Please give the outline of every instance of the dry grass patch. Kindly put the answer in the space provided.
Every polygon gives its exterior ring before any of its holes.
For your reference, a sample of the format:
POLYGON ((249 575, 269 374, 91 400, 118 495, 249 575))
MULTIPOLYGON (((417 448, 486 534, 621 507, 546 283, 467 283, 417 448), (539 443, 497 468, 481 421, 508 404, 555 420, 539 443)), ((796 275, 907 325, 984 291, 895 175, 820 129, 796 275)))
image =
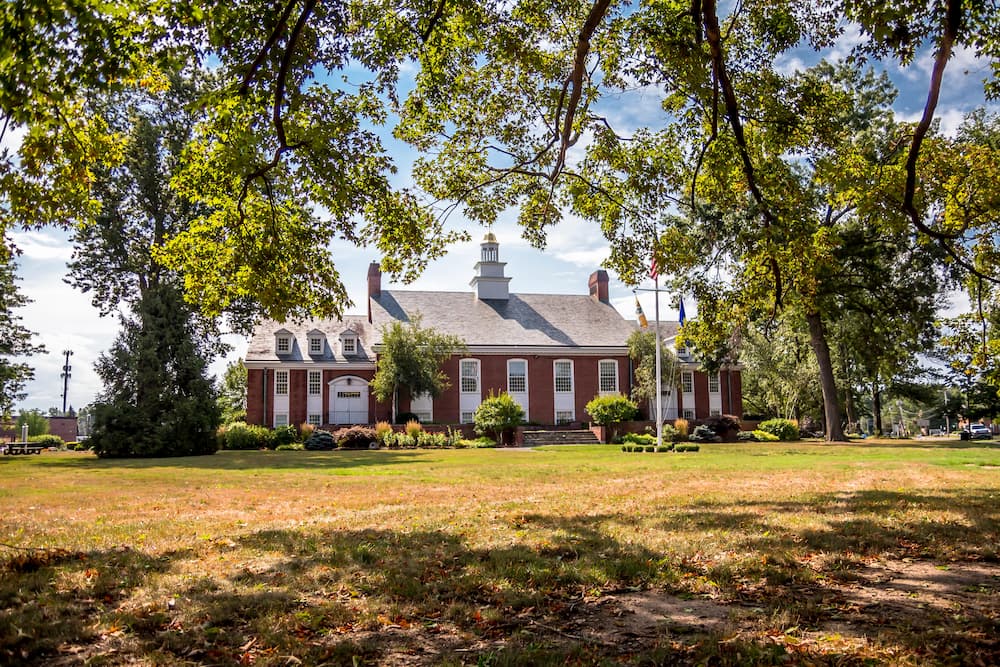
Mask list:
POLYGON ((0 524, 0 662, 7 664, 496 664, 656 664, 813 662, 818 664, 998 662, 1000 479, 988 466, 1000 464, 1000 450, 993 447, 775 445, 709 445, 693 456, 628 456, 611 447, 566 447, 527 451, 226 452, 196 459, 113 462, 72 454, 0 461, 0 498, 7 508, 0 524))

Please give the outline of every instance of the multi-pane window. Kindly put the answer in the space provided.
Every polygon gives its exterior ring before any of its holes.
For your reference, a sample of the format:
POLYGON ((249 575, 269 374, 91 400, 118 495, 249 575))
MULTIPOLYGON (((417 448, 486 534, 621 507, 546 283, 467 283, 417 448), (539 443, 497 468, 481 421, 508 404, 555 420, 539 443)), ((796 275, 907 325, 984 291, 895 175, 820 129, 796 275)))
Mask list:
POLYGON ((709 374, 708 379, 708 388, 709 392, 714 393, 720 393, 720 378, 718 372, 709 374))
POLYGON ((474 412, 462 412, 460 418, 461 423, 474 423, 474 412))
POLYGON ((687 354, 687 350, 686 346, 680 346, 676 348, 676 354, 679 356, 686 356, 687 354))
POLYGON ((356 341, 354 337, 343 338, 342 344, 343 352, 345 354, 354 354, 356 350, 356 341))
POLYGON ((321 394, 321 371, 309 371, 308 376, 308 393, 313 396, 321 394))
POLYGON ((694 419, 695 417, 695 413, 693 409, 684 409, 683 412, 683 417, 686 419, 694 419))
POLYGON ((685 393, 693 393, 694 390, 693 385, 693 372, 682 372, 681 377, 682 391, 685 393))
POLYGON ((274 423, 275 427, 288 426, 288 413, 276 413, 274 417, 274 423))
POLYGON ((316 413, 307 415, 307 423, 318 427, 321 423, 321 415, 316 413))
POLYGON ((524 360, 508 360, 508 392, 513 393, 523 393, 527 391, 527 362, 524 360))
POLYGON ((276 342, 276 349, 278 354, 286 353, 290 352, 291 348, 291 338, 288 336, 278 336, 276 342))
POLYGON ((317 355, 322 353, 323 349, 323 339, 318 337, 310 337, 309 340, 309 351, 311 355, 317 355))
POLYGON ((556 392, 568 393, 573 391, 573 370, 571 361, 554 361, 554 384, 556 392))
POLYGON ((275 395, 287 395, 289 392, 289 371, 285 370, 279 370, 275 372, 275 395))
POLYGON ((618 393, 618 363, 614 360, 601 360, 599 363, 599 391, 601 394, 618 393))
POLYGON ((710 416, 720 416, 722 412, 718 409, 714 408, 710 410, 710 416))
POLYGON ((480 393, 479 361, 475 359, 464 359, 460 361, 460 389, 462 393, 480 393))
POLYGON ((557 411, 555 414, 557 424, 564 424, 569 423, 573 421, 574 415, 572 411, 557 411))

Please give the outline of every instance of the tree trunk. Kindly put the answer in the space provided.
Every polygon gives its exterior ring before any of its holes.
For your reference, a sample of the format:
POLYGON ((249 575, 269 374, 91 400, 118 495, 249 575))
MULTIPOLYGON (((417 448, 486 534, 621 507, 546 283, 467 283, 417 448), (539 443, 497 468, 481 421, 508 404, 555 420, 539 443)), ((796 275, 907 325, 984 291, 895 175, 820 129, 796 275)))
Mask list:
POLYGON ((845 441, 841 420, 839 401, 838 397, 830 352, 821 318, 819 313, 808 313, 806 317, 810 334, 810 343, 814 351, 819 367, 826 425, 826 441, 845 441))
POLYGON ((875 424, 875 435, 881 437, 883 434, 882 411, 881 400, 881 393, 877 379, 872 384, 872 395, 873 409, 875 424))

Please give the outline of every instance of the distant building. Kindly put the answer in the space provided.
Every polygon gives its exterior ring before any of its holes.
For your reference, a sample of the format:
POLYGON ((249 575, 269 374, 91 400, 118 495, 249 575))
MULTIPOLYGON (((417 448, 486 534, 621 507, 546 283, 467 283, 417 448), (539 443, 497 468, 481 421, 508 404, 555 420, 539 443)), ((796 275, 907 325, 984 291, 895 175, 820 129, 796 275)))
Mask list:
MULTIPOLYGON (((439 397, 400 395, 398 410, 416 414, 423 422, 472 423, 475 410, 490 392, 508 391, 524 409, 527 421, 545 425, 571 424, 589 421, 583 407, 597 395, 631 392, 632 368, 626 341, 637 325, 626 319, 609 303, 609 276, 601 269, 590 274, 587 295, 511 294, 495 235, 488 233, 481 244, 481 256, 470 283, 471 290, 456 292, 383 290, 378 264, 371 264, 368 271, 367 314, 294 324, 265 321, 256 327, 245 361, 248 372, 247 422, 272 426, 309 422, 316 425, 361 424, 390 419, 391 405, 377 402, 369 391, 380 349, 382 327, 394 321, 407 322, 419 313, 423 325, 463 339, 468 353, 453 356, 443 366, 452 386, 439 397)), ((677 380, 682 390, 671 405, 674 416, 708 417, 711 413, 741 414, 739 370, 708 377, 689 356, 683 359, 677 380)), ((664 332, 676 332, 677 323, 665 325, 664 332)))

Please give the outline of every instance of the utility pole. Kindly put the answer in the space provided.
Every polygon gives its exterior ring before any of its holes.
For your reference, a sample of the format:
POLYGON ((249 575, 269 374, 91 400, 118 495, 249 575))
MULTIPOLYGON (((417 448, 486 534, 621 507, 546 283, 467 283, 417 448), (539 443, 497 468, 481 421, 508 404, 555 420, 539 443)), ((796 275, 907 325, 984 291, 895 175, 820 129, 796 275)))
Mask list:
POLYGON ((63 367, 63 371, 60 376, 64 381, 62 413, 65 417, 67 406, 68 384, 69 379, 71 376, 71 367, 68 359, 73 355, 73 350, 64 350, 63 353, 65 357, 65 363, 63 367))

